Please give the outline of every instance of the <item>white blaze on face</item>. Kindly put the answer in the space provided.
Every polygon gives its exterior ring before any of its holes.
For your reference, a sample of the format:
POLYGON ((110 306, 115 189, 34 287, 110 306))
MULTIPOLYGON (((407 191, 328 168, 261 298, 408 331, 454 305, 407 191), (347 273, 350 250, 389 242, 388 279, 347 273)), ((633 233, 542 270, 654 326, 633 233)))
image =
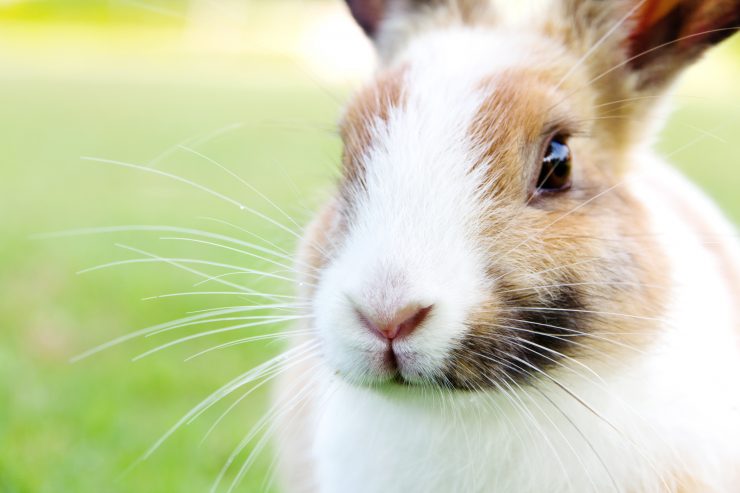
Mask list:
POLYGON ((476 164, 478 155, 470 135, 470 128, 485 96, 481 85, 486 76, 527 62, 526 45, 519 36, 514 46, 505 34, 461 30, 439 32, 418 39, 396 62, 404 66, 403 105, 391 109, 386 120, 374 122, 372 143, 361 160, 364 171, 364 189, 356 189, 351 198, 353 214, 346 235, 337 255, 324 272, 315 300, 316 325, 331 365, 357 379, 379 377, 381 356, 388 344, 370 332, 358 319, 357 310, 367 313, 391 313, 404 305, 435 306, 421 327, 409 336, 394 342, 401 374, 409 380, 431 375, 440 370, 449 351, 466 333, 465 323, 471 310, 485 298, 487 286, 485 259, 480 238, 481 218, 491 210, 484 184, 495 171, 476 164))

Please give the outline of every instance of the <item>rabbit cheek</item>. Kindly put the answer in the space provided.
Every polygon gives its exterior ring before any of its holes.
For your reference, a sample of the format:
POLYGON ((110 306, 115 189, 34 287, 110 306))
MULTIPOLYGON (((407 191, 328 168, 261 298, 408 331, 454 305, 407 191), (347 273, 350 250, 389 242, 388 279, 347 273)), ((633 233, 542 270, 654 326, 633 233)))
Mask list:
POLYGON ((489 388, 500 389, 542 378, 549 371, 563 364, 562 360, 576 356, 583 345, 582 339, 588 334, 591 315, 587 312, 586 295, 574 280, 562 279, 558 286, 544 295, 521 289, 507 282, 500 282, 497 290, 500 294, 471 318, 467 335, 452 352, 441 380, 456 388, 468 390, 477 390, 489 388))

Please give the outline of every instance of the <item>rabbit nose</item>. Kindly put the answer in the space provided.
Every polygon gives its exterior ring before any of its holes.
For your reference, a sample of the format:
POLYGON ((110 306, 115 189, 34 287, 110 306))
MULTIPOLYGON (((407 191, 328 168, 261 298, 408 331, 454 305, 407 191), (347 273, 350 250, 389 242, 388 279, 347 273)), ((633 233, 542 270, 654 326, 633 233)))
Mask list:
POLYGON ((388 316, 368 316, 358 309, 357 313, 364 326, 373 333, 386 340, 390 341, 408 336, 422 324, 433 308, 433 305, 424 307, 418 304, 408 304, 394 311, 388 316))

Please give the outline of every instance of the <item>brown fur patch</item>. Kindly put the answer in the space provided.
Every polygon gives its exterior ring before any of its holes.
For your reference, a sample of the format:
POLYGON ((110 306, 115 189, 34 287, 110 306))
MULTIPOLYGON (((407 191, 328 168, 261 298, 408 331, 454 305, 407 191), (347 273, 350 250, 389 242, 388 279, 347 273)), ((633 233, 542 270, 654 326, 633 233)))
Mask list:
POLYGON ((340 133, 344 144, 343 161, 345 176, 345 182, 362 185, 363 179, 363 158, 372 146, 379 125, 386 124, 392 111, 403 106, 405 102, 404 89, 404 76, 406 71, 405 67, 397 67, 380 73, 374 82, 361 90, 352 100, 340 124, 340 133))
POLYGON ((470 129, 474 144, 481 149, 479 166, 491 167, 490 193, 496 198, 480 240, 490 251, 489 276, 492 284, 490 298, 469 318, 469 335, 452 355, 442 380, 449 380, 454 386, 471 389, 501 384, 501 378, 537 378, 544 371, 567 365, 570 358, 618 361, 637 354, 648 345, 656 333, 667 293, 666 262, 652 236, 646 213, 627 187, 621 185, 621 170, 629 168, 622 149, 615 147, 607 128, 593 124, 585 113, 575 113, 570 107, 587 108, 588 94, 580 94, 570 105, 558 104, 569 87, 557 91, 558 72, 524 70, 504 72, 486 80, 483 85, 489 93, 470 129), (569 142, 573 156, 574 182, 572 190, 552 195, 530 197, 531 180, 539 172, 541 145, 554 132, 569 134, 573 125, 581 127, 569 142), (586 127, 577 121, 591 122, 586 127))
MULTIPOLYGON (((569 108, 572 102, 562 99, 558 100, 553 91, 553 82, 541 71, 530 69, 516 69, 503 72, 485 79, 480 86, 487 95, 474 118, 469 130, 473 143, 479 151, 478 165, 492 168, 492 176, 500 182, 497 188, 504 191, 518 189, 521 180, 531 178, 531 169, 527 166, 504 166, 505 163, 513 163, 525 160, 536 160, 549 133, 557 131, 566 134, 572 133, 575 125, 569 121, 569 108)), ((521 193, 516 193, 511 199, 521 198, 521 193)))
POLYGON ((377 124, 387 122, 391 111, 395 108, 401 108, 404 103, 404 95, 403 88, 405 68, 396 68, 387 71, 381 72, 372 84, 365 87, 354 97, 347 109, 340 125, 341 136, 344 144, 345 161, 359 158, 365 153, 372 142, 374 134, 374 128, 377 124))

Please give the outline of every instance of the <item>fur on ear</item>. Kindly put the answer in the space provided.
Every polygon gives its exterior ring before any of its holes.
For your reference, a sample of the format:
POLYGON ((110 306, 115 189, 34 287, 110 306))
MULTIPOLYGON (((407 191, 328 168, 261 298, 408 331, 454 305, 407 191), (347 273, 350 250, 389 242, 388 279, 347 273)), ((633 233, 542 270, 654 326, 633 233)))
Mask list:
POLYGON ((553 0, 560 3, 561 14, 547 17, 545 30, 549 35, 561 39, 577 58, 576 65, 571 71, 582 70, 587 82, 582 88, 591 90, 600 117, 593 125, 600 127, 615 148, 624 148, 655 134, 655 128, 662 121, 663 97, 680 73, 698 59, 705 50, 729 36, 740 28, 740 0, 553 0))
POLYGON ((489 23, 493 21, 491 0, 345 0, 355 20, 364 31, 374 42, 382 59, 388 59, 407 41, 416 34, 437 27, 466 24, 467 25, 489 23))
POLYGON ((709 47, 728 37, 740 28, 740 0, 561 0, 566 8, 561 22, 566 26, 564 36, 571 45, 580 43, 582 52, 596 50, 603 61, 614 66, 624 66, 636 75, 638 89, 661 89, 669 84, 678 73, 693 62, 709 47))
POLYGON ((628 42, 630 64, 633 69, 644 73, 642 80, 644 84, 659 83, 670 78, 680 70, 695 60, 706 49, 730 36, 740 28, 740 0, 643 0, 636 14, 636 18, 628 42))
POLYGON ((346 0, 349 9, 358 24, 368 36, 373 37, 376 33, 381 22, 385 14, 386 8, 388 5, 388 0, 346 0))

